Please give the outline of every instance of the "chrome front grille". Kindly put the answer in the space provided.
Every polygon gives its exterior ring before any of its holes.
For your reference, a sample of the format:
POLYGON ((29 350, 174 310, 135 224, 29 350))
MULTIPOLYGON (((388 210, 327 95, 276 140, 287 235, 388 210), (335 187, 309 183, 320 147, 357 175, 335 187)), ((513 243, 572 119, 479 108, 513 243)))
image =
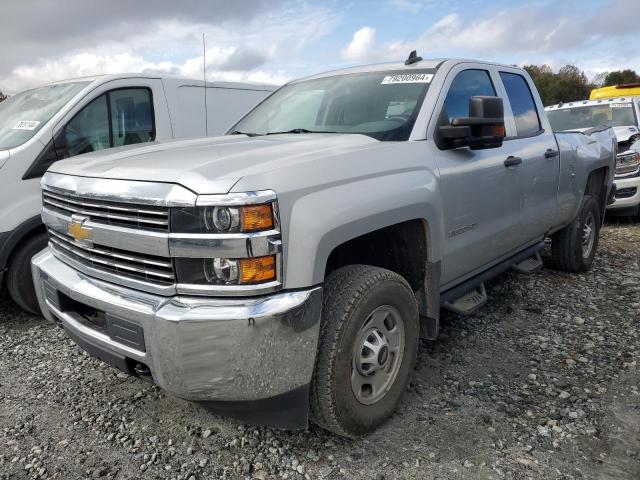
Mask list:
POLYGON ((618 154, 616 164, 615 174, 619 176, 622 175, 629 175, 638 172, 640 165, 639 158, 637 153, 633 151, 629 153, 618 154))
POLYGON ((141 205, 109 201, 93 198, 87 198, 65 192, 54 191, 44 189, 43 194, 43 205, 47 208, 67 216, 78 215, 89 218, 92 222, 129 228, 165 232, 169 232, 169 209, 164 207, 141 205))
POLYGON ((90 247, 76 242, 71 236, 65 235, 49 228, 49 240, 54 252, 58 252, 82 266, 132 279, 166 286, 175 284, 175 276, 172 262, 169 258, 132 252, 104 246, 96 246, 90 247))

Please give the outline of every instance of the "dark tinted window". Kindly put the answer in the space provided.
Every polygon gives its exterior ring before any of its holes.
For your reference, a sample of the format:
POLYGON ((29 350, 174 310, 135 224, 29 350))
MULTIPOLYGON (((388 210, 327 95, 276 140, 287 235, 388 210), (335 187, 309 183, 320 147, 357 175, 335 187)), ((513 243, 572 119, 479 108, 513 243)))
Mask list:
POLYGON ((457 117, 469 117, 469 101, 472 96, 497 96, 488 72, 484 70, 477 70, 473 69, 463 71, 457 74, 450 87, 445 102, 445 107, 450 120, 457 117))
POLYGON ((531 135, 541 130, 540 122, 533 97, 526 80, 520 75, 511 73, 501 72, 500 75, 506 90, 515 120, 517 135, 522 136, 531 135))

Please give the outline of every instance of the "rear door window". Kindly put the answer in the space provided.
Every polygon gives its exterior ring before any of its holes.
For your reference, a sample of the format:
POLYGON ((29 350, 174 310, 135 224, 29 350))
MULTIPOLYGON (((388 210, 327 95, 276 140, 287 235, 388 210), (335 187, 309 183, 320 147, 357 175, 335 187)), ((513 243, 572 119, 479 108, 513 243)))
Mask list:
POLYGON ((541 130, 541 126, 539 117, 531 91, 524 77, 518 74, 504 72, 500 72, 500 76, 505 87, 514 117, 516 126, 516 131, 518 136, 528 136, 533 135, 541 130))

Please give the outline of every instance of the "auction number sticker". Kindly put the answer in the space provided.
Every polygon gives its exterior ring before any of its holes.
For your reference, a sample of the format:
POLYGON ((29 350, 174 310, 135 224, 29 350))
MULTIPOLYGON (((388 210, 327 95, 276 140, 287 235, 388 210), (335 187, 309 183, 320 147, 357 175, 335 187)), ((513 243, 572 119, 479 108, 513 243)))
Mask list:
POLYGON ((37 128, 37 127, 40 123, 40 121, 21 120, 11 129, 16 130, 33 130, 37 128))
POLYGON ((391 84, 400 84, 423 83, 430 83, 433 77, 433 74, 419 73, 414 74, 401 74, 395 75, 385 76, 381 83, 382 85, 391 84))
POLYGON ((611 104, 611 108, 632 108, 632 105, 629 103, 614 103, 616 104, 611 104))

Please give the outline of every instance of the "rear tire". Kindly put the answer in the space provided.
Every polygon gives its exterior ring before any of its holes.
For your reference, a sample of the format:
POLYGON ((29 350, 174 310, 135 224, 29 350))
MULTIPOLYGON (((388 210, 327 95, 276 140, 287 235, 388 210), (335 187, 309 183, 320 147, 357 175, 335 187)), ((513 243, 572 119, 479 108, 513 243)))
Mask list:
POLYGON ((597 249, 601 223, 600 207, 595 197, 585 195, 580 211, 572 223, 552 236, 552 254, 553 264, 556 269, 573 273, 585 272, 590 269, 597 249))
POLYGON ((372 432, 392 414, 407 386, 417 354, 419 333, 419 319, 416 299, 406 280, 394 272, 372 266, 352 265, 337 269, 327 277, 324 290, 321 332, 310 398, 311 419, 316 424, 339 435, 354 438, 372 432))
POLYGON ((40 315, 41 311, 37 299, 33 282, 31 267, 31 258, 47 246, 47 235, 43 233, 39 233, 29 238, 19 247, 14 251, 6 274, 6 283, 8 292, 13 301, 22 309, 27 312, 36 315, 40 315))

